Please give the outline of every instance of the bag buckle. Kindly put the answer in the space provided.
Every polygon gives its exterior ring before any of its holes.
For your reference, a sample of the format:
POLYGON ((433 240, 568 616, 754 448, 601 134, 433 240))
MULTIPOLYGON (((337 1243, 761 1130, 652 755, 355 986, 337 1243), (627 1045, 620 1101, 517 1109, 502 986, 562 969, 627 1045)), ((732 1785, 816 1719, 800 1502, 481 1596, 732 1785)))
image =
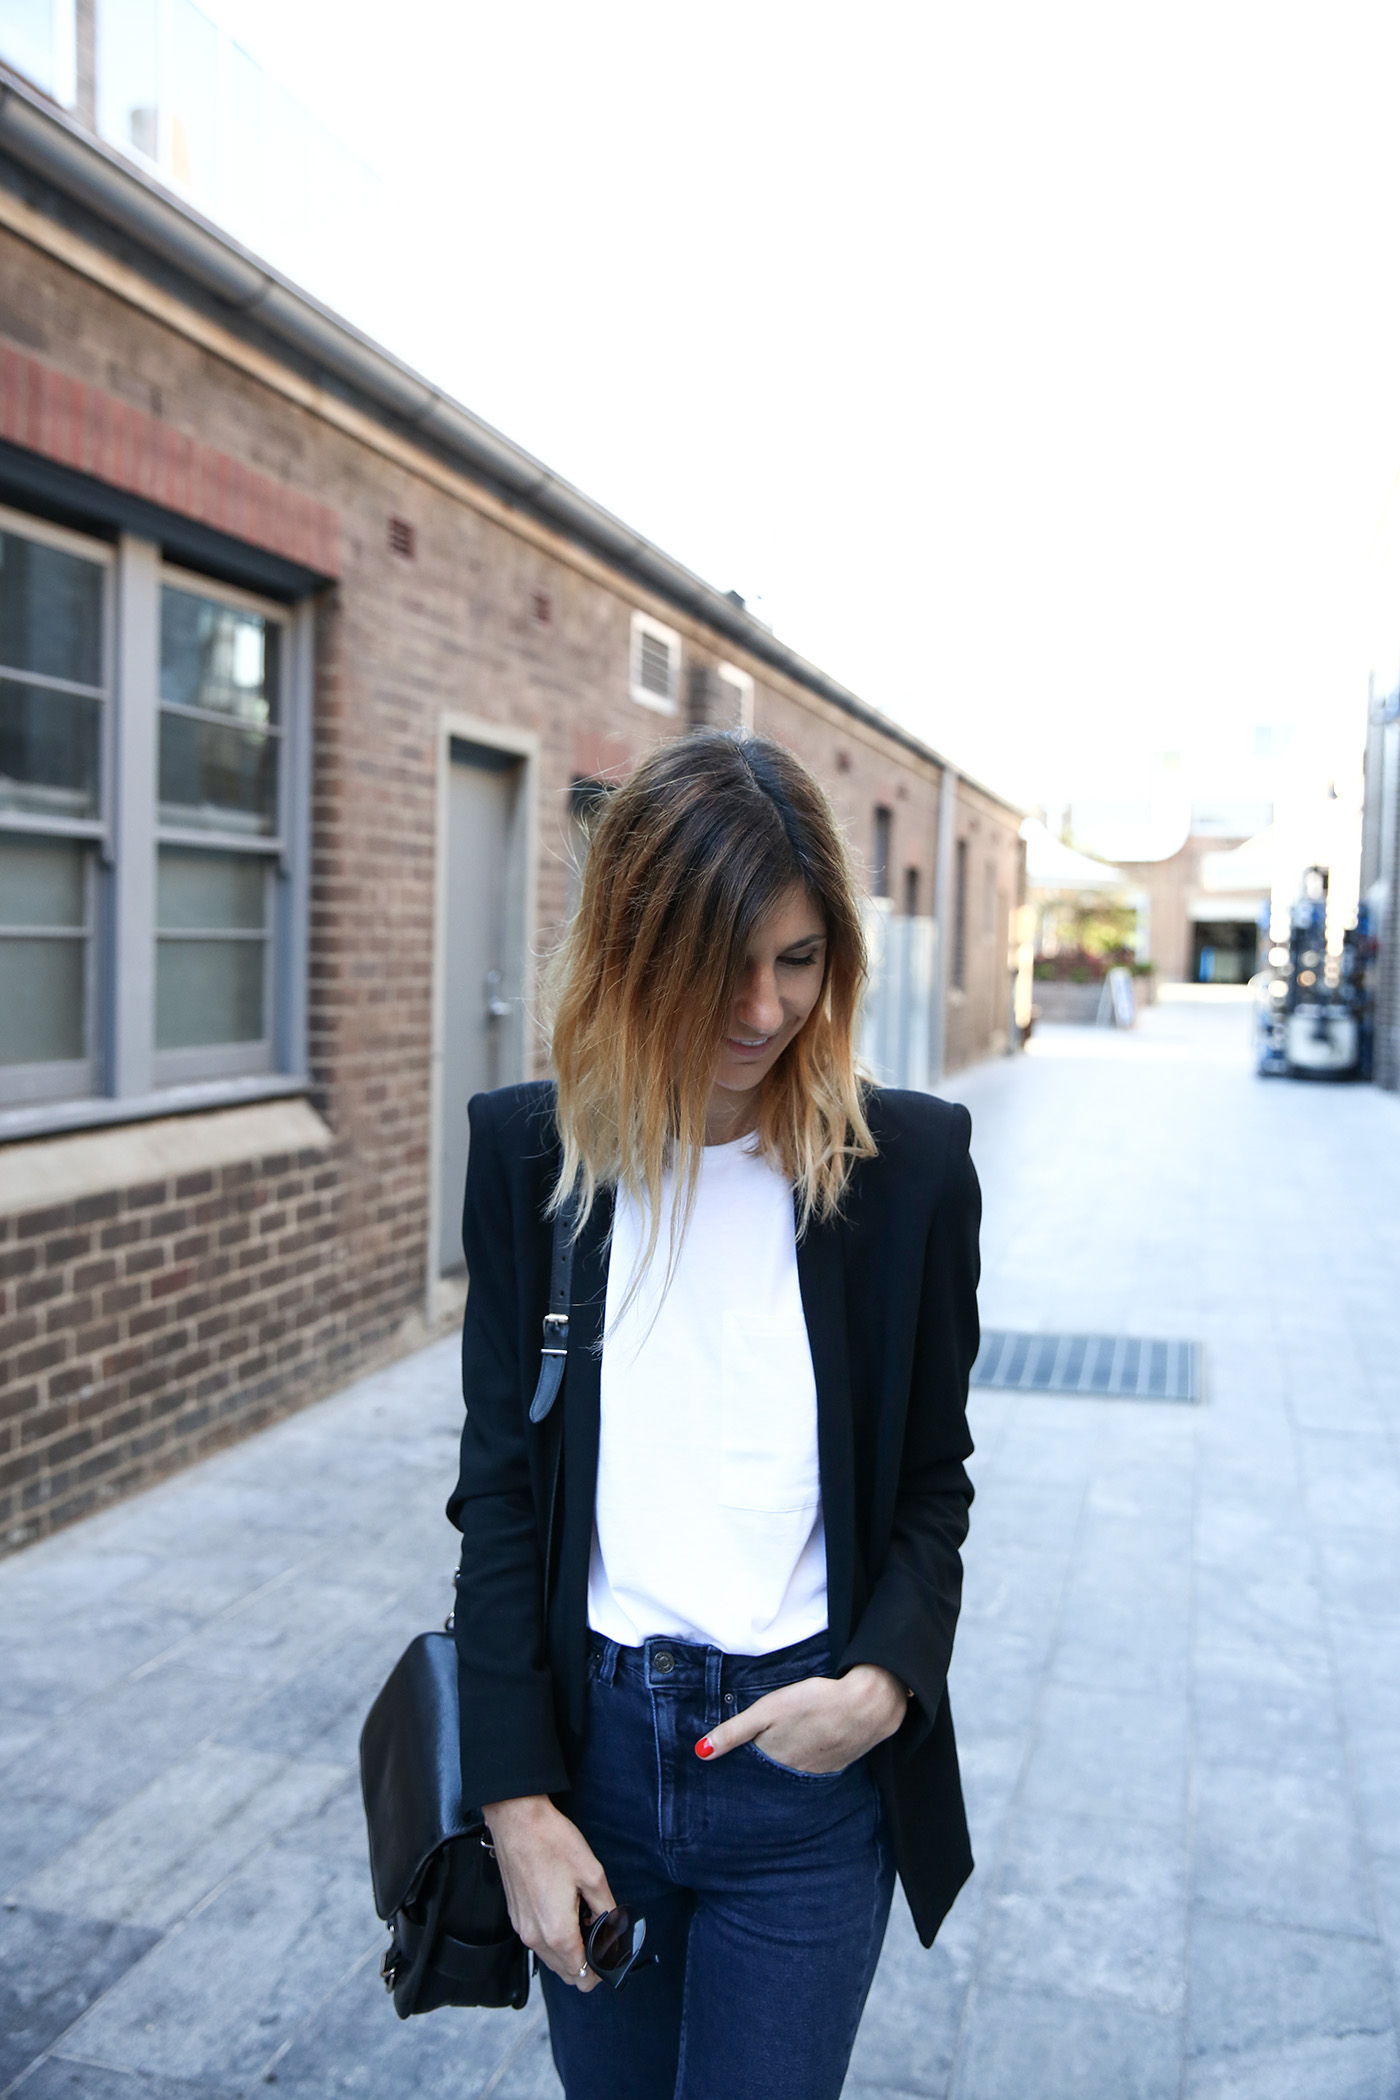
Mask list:
POLYGON ((544 1334, 541 1353, 547 1355, 566 1356, 569 1331, 569 1314, 549 1313, 544 1316, 544 1334))

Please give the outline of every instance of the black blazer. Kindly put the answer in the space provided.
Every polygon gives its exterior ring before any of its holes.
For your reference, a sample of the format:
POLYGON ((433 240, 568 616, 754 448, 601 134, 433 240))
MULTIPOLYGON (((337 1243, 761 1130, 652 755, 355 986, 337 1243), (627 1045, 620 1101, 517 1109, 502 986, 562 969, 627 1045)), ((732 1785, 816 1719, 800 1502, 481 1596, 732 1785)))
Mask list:
MULTIPOLYGON (((866 1105, 879 1156, 855 1165, 840 1219, 811 1226, 798 1247, 799 1282, 815 1368, 832 1665, 882 1664, 914 1692, 899 1733, 872 1753, 899 1870, 923 1943, 931 1940, 972 1866, 946 1682, 960 1600, 961 1556, 971 1498, 966 1393, 977 1346, 979 1188, 970 1159, 968 1111, 922 1094, 874 1088, 866 1105)), ((474 1097, 463 1231, 471 1285, 463 1327, 464 1424, 459 1478, 447 1514, 463 1535, 455 1624, 462 1716, 464 1798, 473 1804, 533 1793, 566 1795, 586 1713, 587 1595, 599 1438, 599 1372, 611 1199, 601 1195, 576 1247, 563 1416, 562 1506, 546 1627, 541 1574, 549 1470, 546 1432, 528 1424, 548 1295, 551 1231, 543 1211, 559 1162, 552 1084, 537 1081, 474 1097)))

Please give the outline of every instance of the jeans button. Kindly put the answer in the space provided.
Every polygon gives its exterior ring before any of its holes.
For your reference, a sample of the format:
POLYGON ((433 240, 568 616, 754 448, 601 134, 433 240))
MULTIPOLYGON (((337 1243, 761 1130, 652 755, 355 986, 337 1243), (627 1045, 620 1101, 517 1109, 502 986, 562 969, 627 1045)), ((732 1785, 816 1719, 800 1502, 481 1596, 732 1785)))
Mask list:
POLYGON ((675 1666, 674 1658, 669 1651, 662 1650, 655 1653, 653 1659, 654 1667, 657 1673, 664 1676, 670 1674, 675 1666))

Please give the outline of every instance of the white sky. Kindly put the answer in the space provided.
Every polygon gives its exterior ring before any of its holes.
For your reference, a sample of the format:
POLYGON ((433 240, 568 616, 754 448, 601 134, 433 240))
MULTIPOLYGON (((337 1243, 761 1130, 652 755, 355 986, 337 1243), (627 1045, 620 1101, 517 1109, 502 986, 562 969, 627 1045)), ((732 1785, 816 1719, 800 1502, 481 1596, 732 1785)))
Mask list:
POLYGON ((1360 736, 1365 693, 1364 583, 1380 512, 1400 460, 1400 154, 1395 146, 1400 10, 1338 5, 863 5, 717 0, 698 6, 460 0, 216 0, 216 11, 266 66, 385 173, 393 213, 389 252, 369 254, 352 319, 716 584, 754 598, 784 638, 996 786, 1047 803, 1133 770, 1139 750, 1204 749, 1255 722, 1329 723, 1360 736))

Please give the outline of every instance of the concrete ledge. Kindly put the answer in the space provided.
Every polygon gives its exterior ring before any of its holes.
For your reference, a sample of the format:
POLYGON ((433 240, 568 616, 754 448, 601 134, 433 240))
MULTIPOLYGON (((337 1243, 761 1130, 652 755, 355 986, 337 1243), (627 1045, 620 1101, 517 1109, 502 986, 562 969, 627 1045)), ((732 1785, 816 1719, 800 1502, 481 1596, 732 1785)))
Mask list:
POLYGON ((10 1215, 254 1159, 328 1148, 333 1139, 329 1127, 304 1098, 255 1103, 221 1111, 167 1118, 15 1144, 0 1150, 0 1215, 10 1215))

